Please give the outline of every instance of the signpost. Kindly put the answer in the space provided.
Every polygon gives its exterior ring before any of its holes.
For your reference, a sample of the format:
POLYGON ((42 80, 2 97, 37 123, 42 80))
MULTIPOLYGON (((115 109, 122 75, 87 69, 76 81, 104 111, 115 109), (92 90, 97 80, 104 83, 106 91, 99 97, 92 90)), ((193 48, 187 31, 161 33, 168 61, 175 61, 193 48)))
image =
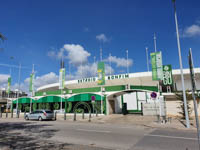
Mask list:
POLYGON ((91 98, 93 109, 93 115, 94 113, 94 106, 96 98, 95 96, 91 96, 91 98))
POLYGON ((157 93, 156 92, 152 92, 151 95, 152 100, 154 100, 155 112, 156 117, 157 115, 157 121, 159 121, 159 116, 157 112, 157 107, 156 103, 157 93))

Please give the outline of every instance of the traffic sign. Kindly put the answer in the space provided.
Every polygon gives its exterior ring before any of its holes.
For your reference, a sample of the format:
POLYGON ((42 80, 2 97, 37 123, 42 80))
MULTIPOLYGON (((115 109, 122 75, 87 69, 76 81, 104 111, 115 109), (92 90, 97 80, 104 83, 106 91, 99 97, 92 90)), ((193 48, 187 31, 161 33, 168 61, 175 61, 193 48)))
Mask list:
POLYGON ((156 99, 157 95, 157 93, 156 92, 152 92, 151 94, 151 98, 154 99, 156 99))

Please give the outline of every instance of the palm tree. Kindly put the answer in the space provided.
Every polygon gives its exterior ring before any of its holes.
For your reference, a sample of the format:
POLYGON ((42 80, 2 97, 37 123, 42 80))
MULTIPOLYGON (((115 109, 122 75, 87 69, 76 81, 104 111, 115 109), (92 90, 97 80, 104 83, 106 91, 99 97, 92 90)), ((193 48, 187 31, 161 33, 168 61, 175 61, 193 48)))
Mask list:
POLYGON ((0 39, 3 41, 7 39, 1 32, 0 35, 0 39))

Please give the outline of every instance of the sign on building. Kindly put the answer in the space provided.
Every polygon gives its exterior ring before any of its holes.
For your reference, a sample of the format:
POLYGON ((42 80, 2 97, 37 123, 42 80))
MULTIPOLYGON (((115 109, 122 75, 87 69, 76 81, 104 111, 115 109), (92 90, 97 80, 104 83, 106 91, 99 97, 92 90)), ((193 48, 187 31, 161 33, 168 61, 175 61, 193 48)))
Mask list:
POLYGON ((152 80, 162 80, 163 76, 163 72, 162 59, 162 55, 161 51, 159 52, 151 53, 151 57, 152 71, 152 80))
POLYGON ((34 90, 34 80, 35 74, 33 73, 32 72, 30 76, 29 87, 29 92, 33 92, 34 90))
POLYGON ((173 83, 172 69, 171 65, 163 65, 163 85, 168 86, 172 85, 173 83))
POLYGON ((98 85, 105 85, 105 73, 104 62, 99 62, 98 65, 98 71, 97 69, 98 75, 98 85))
POLYGON ((59 89, 64 89, 65 85, 65 68, 61 68, 59 72, 59 89))
POLYGON ((11 85, 11 77, 8 77, 8 84, 7 89, 7 93, 10 93, 11 85))

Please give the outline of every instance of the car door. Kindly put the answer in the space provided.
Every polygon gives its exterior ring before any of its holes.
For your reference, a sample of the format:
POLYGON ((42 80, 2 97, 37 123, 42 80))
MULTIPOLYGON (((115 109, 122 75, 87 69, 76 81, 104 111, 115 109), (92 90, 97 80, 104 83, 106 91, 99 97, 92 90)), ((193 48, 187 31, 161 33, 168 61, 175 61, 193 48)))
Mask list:
POLYGON ((29 119, 34 119, 34 113, 36 112, 33 112, 29 114, 29 119))
POLYGON ((34 119, 38 119, 39 111, 35 111, 34 115, 34 119))

